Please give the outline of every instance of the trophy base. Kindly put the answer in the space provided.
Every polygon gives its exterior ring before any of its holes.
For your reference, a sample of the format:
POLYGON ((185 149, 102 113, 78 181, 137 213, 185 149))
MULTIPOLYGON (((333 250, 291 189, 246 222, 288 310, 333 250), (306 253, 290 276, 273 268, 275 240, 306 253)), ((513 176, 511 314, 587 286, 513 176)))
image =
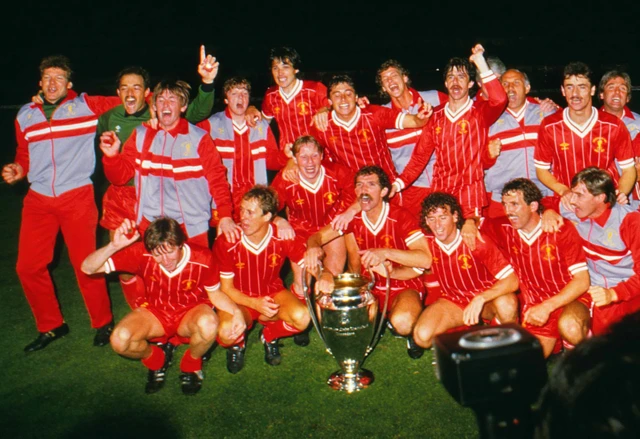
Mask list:
POLYGON ((368 387, 368 386, 374 382, 374 376, 372 372, 366 369, 361 369, 356 373, 346 373, 342 371, 337 371, 331 374, 327 381, 327 383, 332 389, 352 393, 368 387))

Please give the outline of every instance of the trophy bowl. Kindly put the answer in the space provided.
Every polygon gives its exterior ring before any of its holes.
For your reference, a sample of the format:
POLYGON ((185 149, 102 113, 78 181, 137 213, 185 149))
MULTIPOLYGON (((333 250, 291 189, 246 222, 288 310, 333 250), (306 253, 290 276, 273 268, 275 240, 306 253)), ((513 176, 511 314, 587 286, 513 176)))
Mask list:
POLYGON ((374 380, 373 373, 360 367, 363 361, 372 351, 379 337, 388 303, 389 289, 387 289, 383 313, 379 314, 379 303, 371 291, 374 285, 372 272, 370 279, 359 274, 345 273, 334 276, 335 289, 329 294, 318 293, 310 294, 306 279, 306 273, 303 272, 303 290, 314 326, 324 343, 327 350, 338 362, 340 370, 331 374, 327 382, 332 389, 353 393, 369 386, 374 380))

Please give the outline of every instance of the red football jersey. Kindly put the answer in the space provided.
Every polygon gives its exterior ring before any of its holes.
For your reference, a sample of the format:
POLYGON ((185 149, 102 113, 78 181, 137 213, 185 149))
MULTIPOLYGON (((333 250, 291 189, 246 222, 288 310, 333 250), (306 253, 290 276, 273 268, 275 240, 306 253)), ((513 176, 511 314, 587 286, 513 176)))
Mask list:
POLYGON ((513 268, 499 250, 490 238, 485 237, 485 242, 477 241, 476 250, 471 251, 463 241, 459 229, 455 239, 451 244, 446 245, 432 236, 426 236, 433 256, 432 269, 440 284, 442 291, 442 297, 447 299, 461 306, 465 306, 477 295, 489 288, 498 280, 504 279, 513 272, 513 268))
POLYGON ((365 166, 372 165, 379 165, 388 175, 392 182, 397 175, 387 143, 385 130, 391 128, 402 129, 403 121, 406 115, 399 110, 371 105, 364 109, 356 108, 356 112, 352 120, 345 122, 338 118, 334 111, 330 112, 327 131, 322 132, 313 127, 312 134, 326 149, 333 160, 356 171, 365 166))
POLYGON ((514 229, 506 217, 494 220, 486 220, 482 226, 482 231, 490 234, 499 245, 512 264, 519 279, 521 296, 526 305, 536 305, 559 293, 571 280, 576 273, 588 270, 585 253, 582 247, 582 241, 572 222, 566 221, 563 227, 556 233, 543 232, 541 221, 532 232, 528 234, 523 231, 514 229))
POLYGON ((299 176, 300 182, 296 183, 286 181, 280 172, 274 179, 272 186, 277 192, 280 205, 280 209, 287 207, 288 220, 298 235, 307 238, 329 222, 334 215, 341 212, 355 201, 355 196, 353 183, 354 179, 353 174, 349 169, 331 162, 325 162, 322 166, 321 173, 318 179, 314 184, 305 180, 302 175, 299 176))
POLYGON ((327 89, 322 83, 313 81, 304 81, 298 79, 294 88, 291 93, 285 94, 280 87, 272 86, 266 92, 262 105, 262 114, 269 119, 275 118, 278 125, 280 150, 282 150, 286 144, 293 143, 298 137, 309 134, 313 115, 322 107, 330 107, 327 97, 327 89))
POLYGON ((110 273, 115 271, 136 274, 143 278, 146 292, 146 300, 150 307, 168 311, 176 311, 203 303, 210 303, 206 290, 211 291, 219 288, 219 277, 210 249, 193 245, 184 244, 182 257, 175 270, 170 273, 156 262, 151 254, 146 251, 143 244, 138 242, 114 254, 105 264, 105 272, 110 273))
POLYGON ((579 126, 570 119, 568 109, 554 114, 544 119, 539 129, 538 142, 534 155, 535 164, 537 168, 550 170, 556 179, 563 184, 570 188, 573 176, 586 167, 593 166, 610 171, 617 183, 619 177, 615 169, 614 158, 622 169, 634 166, 634 155, 629 132, 621 120, 616 117, 592 108, 591 118, 584 125, 579 126))
MULTIPOLYGON (((409 212, 398 206, 384 202, 382 211, 375 223, 368 219, 366 212, 362 212, 355 216, 344 233, 353 233, 360 250, 379 248, 393 248, 403 250, 408 250, 410 244, 420 239, 424 239, 424 234, 418 225, 415 217, 411 216, 409 212)), ((421 280, 417 278, 404 281, 392 279, 390 283, 392 291, 399 291, 410 288, 422 293, 423 289, 421 280)), ((379 280, 376 284, 377 289, 385 288, 385 280, 379 280)), ((416 268, 417 271, 422 272, 421 268, 416 268)), ((369 275, 364 270, 363 275, 369 275)))
POLYGON ((253 243, 243 234, 241 239, 232 244, 227 241, 224 235, 220 235, 214 242, 214 255, 219 264, 221 278, 233 278, 235 287, 247 296, 255 297, 271 295, 285 289, 280 273, 286 258, 295 263, 302 264, 305 249, 300 240, 285 240, 278 238, 274 231, 273 225, 269 225, 269 229, 262 241, 258 244, 253 243))

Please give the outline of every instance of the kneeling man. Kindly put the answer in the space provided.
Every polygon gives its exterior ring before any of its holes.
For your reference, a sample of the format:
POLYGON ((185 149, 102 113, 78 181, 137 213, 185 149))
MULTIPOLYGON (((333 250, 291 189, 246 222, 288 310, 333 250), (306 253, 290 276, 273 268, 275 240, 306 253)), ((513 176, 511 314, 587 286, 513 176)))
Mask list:
POLYGON ((442 290, 442 296, 424 310, 415 326, 414 335, 416 343, 424 348, 430 348, 435 336, 457 327, 465 325, 475 325, 482 319, 499 323, 508 323, 517 321, 518 302, 514 293, 518 288, 518 280, 512 267, 490 239, 486 237, 476 242, 476 248, 472 251, 462 239, 460 230, 464 222, 461 206, 452 195, 441 192, 433 192, 422 201, 421 222, 424 229, 430 229, 434 236, 426 236, 432 256, 432 269, 437 278, 442 290))
POLYGON ((187 237, 177 221, 163 217, 153 221, 144 233, 144 244, 140 242, 134 244, 140 237, 132 221, 126 219, 115 232, 111 242, 88 256, 82 264, 82 270, 87 274, 121 272, 136 274, 143 278, 146 289, 146 302, 123 318, 116 326, 111 337, 112 348, 119 354, 128 358, 139 359, 149 370, 149 378, 146 388, 146 393, 154 393, 164 386, 164 375, 171 359, 172 352, 150 343, 150 339, 167 338, 177 335, 189 346, 180 362, 182 390, 185 394, 195 394, 200 390, 203 378, 202 367, 202 356, 212 346, 218 334, 221 343, 234 341, 245 329, 241 311, 219 288, 219 278, 209 249, 186 243, 187 237), (212 309, 212 305, 218 309, 218 314, 212 309))

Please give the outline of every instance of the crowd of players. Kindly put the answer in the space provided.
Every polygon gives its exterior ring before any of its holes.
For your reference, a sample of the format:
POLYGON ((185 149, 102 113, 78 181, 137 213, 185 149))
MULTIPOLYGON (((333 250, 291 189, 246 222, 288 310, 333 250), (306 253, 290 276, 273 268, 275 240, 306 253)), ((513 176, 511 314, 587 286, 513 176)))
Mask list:
POLYGON ((149 370, 146 391, 151 394, 162 387, 177 344, 189 344, 180 362, 182 392, 193 395, 202 387, 202 361, 215 343, 227 349, 227 369, 233 374, 243 369, 246 333, 257 321, 267 364, 281 364, 279 339, 290 336, 300 346, 307 345, 310 319, 302 292, 302 266, 315 275, 318 295, 332 292, 334 275, 346 271, 378 273, 373 293, 383 299, 386 274, 390 277, 389 331, 406 338, 408 356, 419 359, 438 334, 469 325, 518 322, 539 338, 545 356, 571 347, 640 308, 640 278, 634 268, 640 252, 634 233, 640 222, 637 170, 640 154, 638 115, 628 109, 632 86, 628 74, 611 70, 596 84, 589 67, 578 61, 565 66, 561 88, 567 107, 527 96, 531 87, 525 72, 505 68, 498 59, 485 59, 483 46, 475 45, 469 58, 452 58, 443 71, 445 92, 413 90, 407 71, 395 59, 384 62, 375 80, 391 102, 380 107, 359 96, 351 77, 336 74, 325 84, 299 78, 300 55, 286 46, 270 51, 271 71, 275 85, 266 90, 261 110, 249 105, 251 85, 245 78, 231 77, 223 85, 225 110, 212 115, 214 82, 219 63, 201 47, 198 72, 203 80, 196 98, 189 104, 190 85, 178 80, 163 80, 152 89, 148 72, 138 67, 127 68, 118 75, 117 98, 79 95, 72 89, 70 61, 62 55, 42 59, 40 92, 16 117, 16 160, 2 169, 3 179, 10 184, 27 177, 30 184, 22 212, 17 271, 40 334, 24 351, 38 351, 70 331, 61 314, 47 266, 52 260, 57 232, 62 232, 92 324, 95 346, 110 344, 118 354, 140 360, 149 370), (100 225, 110 232, 110 243, 96 250, 97 212, 91 178, 95 168, 95 144, 99 144, 103 171, 111 185, 103 195, 100 225), (119 272, 123 294, 132 311, 115 325, 103 273, 119 272), (294 280, 286 287, 280 275, 289 266, 294 280), (597 87, 603 108, 592 107, 597 87), (211 226, 216 230, 216 241, 209 243, 211 226), (276 119, 278 140, 269 124, 276 119), (279 171, 272 182, 267 171, 279 171))

